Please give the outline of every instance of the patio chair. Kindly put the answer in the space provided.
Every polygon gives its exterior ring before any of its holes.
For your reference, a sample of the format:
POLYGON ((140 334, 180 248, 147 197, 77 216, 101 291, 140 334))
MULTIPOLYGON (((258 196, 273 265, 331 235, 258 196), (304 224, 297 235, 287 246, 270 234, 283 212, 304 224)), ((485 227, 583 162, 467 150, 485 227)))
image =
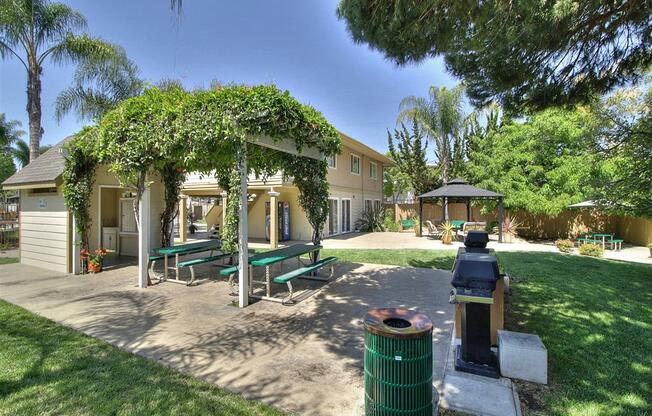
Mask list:
POLYGON ((437 239, 440 235, 440 232, 436 226, 434 225, 432 221, 426 219, 425 223, 427 227, 428 231, 428 237, 437 239))

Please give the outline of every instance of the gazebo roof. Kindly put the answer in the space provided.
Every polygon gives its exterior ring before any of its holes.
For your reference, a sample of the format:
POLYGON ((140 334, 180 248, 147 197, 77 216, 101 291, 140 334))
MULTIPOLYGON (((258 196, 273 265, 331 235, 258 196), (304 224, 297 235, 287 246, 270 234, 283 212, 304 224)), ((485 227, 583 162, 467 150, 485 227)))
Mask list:
POLYGON ((418 196, 421 199, 455 198, 475 198, 480 199, 484 198, 491 199, 495 199, 502 198, 503 195, 489 190, 474 187, 464 180, 459 178, 448 181, 444 186, 418 196))

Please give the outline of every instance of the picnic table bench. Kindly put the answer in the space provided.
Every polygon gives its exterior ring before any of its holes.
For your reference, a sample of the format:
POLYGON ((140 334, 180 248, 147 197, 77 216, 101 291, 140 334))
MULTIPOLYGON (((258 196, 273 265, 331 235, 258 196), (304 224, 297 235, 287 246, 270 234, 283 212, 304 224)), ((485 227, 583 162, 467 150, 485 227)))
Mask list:
MULTIPOLYGON (((299 244, 295 245, 259 253, 249 256, 248 261, 250 269, 249 277, 250 281, 250 287, 249 294, 251 297, 283 303, 288 303, 292 301, 293 291, 291 281, 297 278, 301 278, 324 281, 328 281, 333 273, 333 268, 332 264, 337 261, 337 257, 329 257, 306 265, 302 263, 301 256, 317 251, 321 250, 323 246, 317 246, 310 244, 299 244), (271 273, 271 266, 293 258, 297 258, 298 268, 284 274, 272 278, 271 273), (289 294, 286 298, 276 298, 271 296, 271 283, 284 283, 288 286, 289 294), (323 278, 312 274, 317 270, 327 265, 331 265, 331 272, 328 278, 323 278), (253 279, 253 267, 265 267, 265 281, 253 279), (254 292, 253 287, 253 283, 265 285, 265 295, 259 295, 254 292)), ((238 264, 220 271, 221 276, 229 276, 229 282, 233 283, 233 277, 239 268, 238 264)))
MULTIPOLYGON (((178 257, 208 251, 210 251, 210 255, 204 259, 214 257, 213 252, 221 249, 221 241, 217 240, 204 241, 167 247, 163 247, 156 250, 149 256, 150 266, 150 270, 153 270, 155 262, 162 259, 164 262, 164 275, 161 281, 168 281, 185 284, 189 284, 189 282, 179 279, 179 266, 181 266, 178 257), (175 270, 175 278, 168 278, 168 269, 171 268, 175 270), (169 267, 169 257, 174 255, 174 267, 169 267)), ((191 283, 194 282, 194 270, 191 270, 191 283)), ((197 265, 201 263, 184 264, 185 267, 197 265)))

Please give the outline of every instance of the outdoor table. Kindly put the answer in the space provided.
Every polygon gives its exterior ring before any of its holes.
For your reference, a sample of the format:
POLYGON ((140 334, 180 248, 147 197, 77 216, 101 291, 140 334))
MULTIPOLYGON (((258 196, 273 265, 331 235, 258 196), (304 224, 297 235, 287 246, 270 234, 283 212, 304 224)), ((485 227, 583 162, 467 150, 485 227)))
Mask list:
MULTIPOLYGON (((298 244, 278 249, 260 253, 259 253, 249 257, 249 264, 252 266, 261 267, 265 267, 266 277, 265 281, 251 281, 256 283, 265 284, 267 297, 271 299, 271 284, 272 282, 270 266, 274 264, 282 262, 291 258, 297 258, 300 266, 301 264, 300 256, 323 249, 321 245, 303 244, 298 244)), ((250 286, 250 293, 252 290, 250 286)))
POLYGON ((178 276, 178 269, 177 265, 179 261, 179 256, 181 255, 211 250, 211 251, 221 249, 221 241, 217 240, 211 240, 205 241, 174 246, 158 248, 157 253, 164 256, 164 280, 168 280, 168 256, 175 255, 175 267, 172 268, 175 270, 175 277, 174 281, 179 281, 178 276))
POLYGON ((602 247, 604 251, 605 248, 606 238, 609 237, 609 238, 613 238, 613 234, 600 233, 596 233, 594 234, 593 235, 594 239, 596 239, 600 238, 602 242, 602 247))

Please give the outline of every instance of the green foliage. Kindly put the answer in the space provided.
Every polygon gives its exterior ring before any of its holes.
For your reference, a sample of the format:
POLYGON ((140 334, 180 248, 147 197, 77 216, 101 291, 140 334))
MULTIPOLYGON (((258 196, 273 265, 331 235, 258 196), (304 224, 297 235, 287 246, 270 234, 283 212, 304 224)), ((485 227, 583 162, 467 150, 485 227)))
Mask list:
POLYGON ((470 181, 480 187, 492 190, 503 194, 505 207, 512 210, 523 209, 529 212, 553 215, 558 214, 569 205, 589 198, 593 192, 591 185, 592 180, 601 165, 600 159, 593 150, 596 142, 595 128, 596 124, 593 115, 584 109, 571 110, 553 109, 530 116, 523 122, 514 122, 507 124, 488 134, 484 140, 475 146, 469 155, 468 171, 470 181))
POLYGON ((74 219, 76 232, 81 236, 81 250, 88 250, 89 233, 92 223, 89 211, 95 178, 95 171, 98 161, 93 152, 93 145, 97 132, 97 128, 87 127, 80 132, 75 138, 64 146, 68 153, 66 159, 63 174, 64 187, 63 193, 66 204, 74 219))
POLYGON ((403 175, 409 178, 410 185, 417 195, 430 191, 436 184, 432 170, 428 167, 426 154, 427 144, 423 139, 423 135, 419 124, 413 120, 412 132, 408 131, 404 124, 401 124, 401 129, 395 129, 394 136, 388 131, 388 145, 390 158, 394 161, 399 172, 403 175))
POLYGON ((0 149, 3 153, 7 153, 10 149, 12 144, 19 140, 21 136, 22 136, 26 133, 19 129, 21 125, 20 121, 14 120, 7 120, 4 113, 0 113, 0 149))
POLYGON ((397 222, 395 220, 395 213, 393 209, 386 209, 384 210, 383 221, 383 227, 385 231, 394 232, 398 232, 399 230, 399 226, 397 222))
POLYGON ((599 156, 606 157, 608 161, 602 175, 596 177, 597 199, 605 202, 606 206, 626 214, 652 217, 652 91, 647 84, 643 86, 623 89, 604 99, 596 106, 596 113, 600 122, 599 143, 599 156))
POLYGON ((451 239, 455 236, 456 228, 450 221, 446 221, 438 226, 438 228, 440 232, 442 240, 446 238, 450 238, 451 239))
MULTIPOLYGON (((254 139, 264 136, 277 140, 290 138, 295 141, 297 150, 313 146, 328 156, 340 152, 340 140, 338 132, 313 108, 299 103, 286 92, 282 92, 274 86, 232 86, 188 93, 173 84, 164 89, 150 88, 140 96, 128 99, 104 115, 97 128, 96 140, 89 144, 98 162, 108 164, 123 185, 137 188, 136 204, 146 186, 146 174, 154 172, 163 172, 167 169, 178 169, 216 175, 218 182, 228 193, 225 225, 222 235, 226 249, 234 250, 237 242, 238 228, 239 180, 236 157, 244 148, 245 139, 254 140, 246 146, 248 174, 269 175, 282 169, 285 176, 292 177, 300 192, 299 201, 313 227, 313 242, 319 244, 321 232, 328 214, 328 184, 326 180, 327 165, 325 161, 318 161, 257 146, 254 139)), ((170 188, 170 203, 176 193, 170 188)))
POLYGON ((579 254, 592 257, 602 257, 603 255, 603 249, 601 245, 597 244, 583 244, 579 246, 579 254))
POLYGON ((402 122, 406 120, 410 120, 419 125, 419 131, 434 144, 434 151, 441 179, 444 184, 451 178, 451 174, 457 174, 461 170, 465 149, 464 137, 461 133, 463 124, 462 100, 464 95, 464 85, 459 85, 451 89, 440 87, 431 86, 427 98, 413 96, 409 96, 402 99, 399 107, 400 111, 397 121, 402 122))
POLYGON ((637 80, 652 62, 652 50, 650 46, 652 2, 629 1, 619 2, 589 1, 523 1, 519 2, 493 1, 452 1, 440 0, 417 2, 410 0, 341 0, 336 13, 344 20, 354 41, 364 43, 384 53, 386 57, 402 65, 443 55, 448 70, 455 76, 464 80, 473 105, 480 107, 498 99, 509 112, 518 112, 524 108, 539 109, 550 106, 586 102, 616 86, 637 80))
POLYGON ((161 236, 161 246, 166 247, 171 245, 173 241, 173 223, 174 219, 178 214, 179 198, 182 185, 185 179, 185 175, 184 171, 173 164, 167 164, 159 171, 164 187, 164 194, 165 206, 160 218, 161 236))
POLYGON ((356 220, 355 224, 355 228, 363 232, 376 232, 385 231, 384 225, 385 221, 385 216, 383 210, 370 209, 366 209, 362 211, 362 212, 360 217, 356 220))
POLYGON ((565 253, 571 253, 574 247, 574 243, 570 240, 566 239, 560 239, 562 240, 557 240, 555 241, 555 245, 559 250, 560 252, 565 253))
MULTIPOLYGON (((385 197, 392 198, 392 203, 397 203, 398 197, 402 194, 404 194, 411 190, 410 184, 411 184, 410 176, 402 171, 401 169, 395 166, 383 168, 384 181, 383 182, 383 194, 385 197)), ((387 156, 391 158, 391 155, 387 156)))
POLYGON ((0 183, 1 183, 12 175, 16 172, 16 168, 13 159, 10 154, 6 153, 2 153, 0 156, 0 183))

